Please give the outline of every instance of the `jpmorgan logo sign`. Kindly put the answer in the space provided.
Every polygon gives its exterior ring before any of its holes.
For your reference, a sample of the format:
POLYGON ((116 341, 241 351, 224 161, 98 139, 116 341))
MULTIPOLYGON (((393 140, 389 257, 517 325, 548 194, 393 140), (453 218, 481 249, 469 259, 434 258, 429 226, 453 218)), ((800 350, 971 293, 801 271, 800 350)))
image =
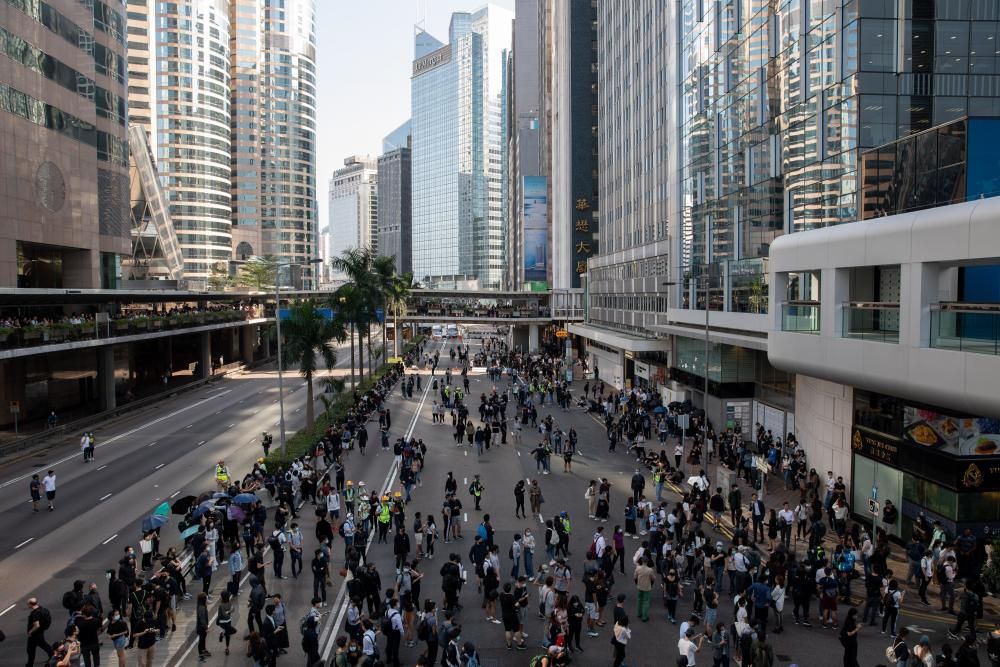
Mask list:
POLYGON ((451 47, 448 45, 437 50, 415 61, 412 67, 412 75, 416 76, 421 73, 434 68, 449 61, 451 56, 451 47))

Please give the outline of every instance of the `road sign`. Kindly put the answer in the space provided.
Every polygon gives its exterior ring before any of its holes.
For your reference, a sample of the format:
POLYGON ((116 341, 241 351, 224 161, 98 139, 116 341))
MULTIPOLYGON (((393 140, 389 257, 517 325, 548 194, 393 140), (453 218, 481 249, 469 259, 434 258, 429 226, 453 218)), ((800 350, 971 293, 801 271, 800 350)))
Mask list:
POLYGON ((869 513, 874 516, 878 516, 880 512, 880 505, 879 501, 875 498, 868 498, 868 507, 869 513))
POLYGON ((690 428, 690 416, 687 414, 679 414, 676 419, 678 427, 685 430, 690 428))
POLYGON ((9 401, 9 408, 10 414, 17 415, 20 411, 20 405, 19 401, 9 401))

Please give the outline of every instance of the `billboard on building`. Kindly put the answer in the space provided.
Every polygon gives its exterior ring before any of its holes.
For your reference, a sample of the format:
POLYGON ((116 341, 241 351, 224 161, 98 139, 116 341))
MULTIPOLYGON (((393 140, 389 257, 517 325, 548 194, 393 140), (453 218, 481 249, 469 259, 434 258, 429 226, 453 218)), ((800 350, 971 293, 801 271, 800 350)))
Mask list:
POLYGON ((524 247, 524 281, 545 281, 547 277, 549 250, 549 240, 547 209, 547 178, 543 176, 524 176, 522 184, 523 191, 524 247))

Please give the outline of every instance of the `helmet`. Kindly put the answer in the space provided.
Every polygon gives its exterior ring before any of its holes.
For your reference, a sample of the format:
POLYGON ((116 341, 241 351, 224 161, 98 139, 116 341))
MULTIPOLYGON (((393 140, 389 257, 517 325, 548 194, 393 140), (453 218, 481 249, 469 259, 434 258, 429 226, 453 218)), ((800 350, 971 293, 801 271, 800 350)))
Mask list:
POLYGON ((264 462, 264 458, 262 457, 260 458, 258 458, 257 461, 258 464, 263 464, 264 462))
POLYGON ((350 480, 349 479, 346 483, 347 486, 353 486, 353 482, 350 480))
POLYGON ((358 486, 365 486, 365 482, 363 481, 359 481, 358 486))
POLYGON ((387 495, 383 495, 381 499, 385 502, 389 501, 389 496, 387 495))
POLYGON ((401 496, 401 492, 397 491, 394 493, 394 497, 396 498, 400 498, 401 496))

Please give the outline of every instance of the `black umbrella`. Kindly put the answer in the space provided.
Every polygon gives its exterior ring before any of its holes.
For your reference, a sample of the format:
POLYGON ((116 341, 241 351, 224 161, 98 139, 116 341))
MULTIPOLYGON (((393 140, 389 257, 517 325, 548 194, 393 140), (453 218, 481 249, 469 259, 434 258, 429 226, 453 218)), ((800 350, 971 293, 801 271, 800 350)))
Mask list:
POLYGON ((191 507, 193 505, 197 502, 198 498, 192 495, 188 495, 177 499, 171 506, 171 514, 183 515, 186 514, 191 507))

